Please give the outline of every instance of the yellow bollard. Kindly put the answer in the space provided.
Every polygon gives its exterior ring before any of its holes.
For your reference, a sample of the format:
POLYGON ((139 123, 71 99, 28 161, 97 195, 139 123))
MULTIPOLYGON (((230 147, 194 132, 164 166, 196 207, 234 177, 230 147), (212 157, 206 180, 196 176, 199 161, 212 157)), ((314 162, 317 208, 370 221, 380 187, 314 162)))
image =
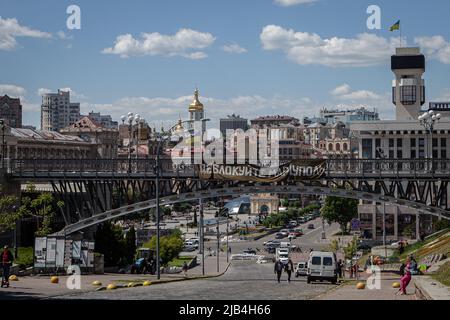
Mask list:
POLYGON ((97 281, 92 282, 92 285, 95 286, 100 286, 103 284, 101 282, 97 280, 97 281))
POLYGON ((59 278, 56 276, 52 276, 50 280, 51 283, 55 284, 59 283, 59 278))
POLYGON ((145 281, 143 284, 143 286, 149 286, 153 283, 150 281, 145 281))
POLYGON ((392 285, 393 288, 400 288, 400 286, 401 286, 399 282, 394 282, 392 285))
POLYGON ((9 277, 9 281, 18 281, 18 277, 16 275, 12 275, 9 277))
POLYGON ((117 288, 118 287, 114 284, 109 284, 106 289, 109 290, 113 290, 117 288))
POLYGON ((135 287, 136 285, 136 283, 134 282, 129 282, 131 283, 128 283, 127 287, 131 288, 129 287, 135 287))
POLYGON ((365 283, 361 282, 359 282, 358 284, 357 282, 356 288, 359 290, 365 289, 365 283))

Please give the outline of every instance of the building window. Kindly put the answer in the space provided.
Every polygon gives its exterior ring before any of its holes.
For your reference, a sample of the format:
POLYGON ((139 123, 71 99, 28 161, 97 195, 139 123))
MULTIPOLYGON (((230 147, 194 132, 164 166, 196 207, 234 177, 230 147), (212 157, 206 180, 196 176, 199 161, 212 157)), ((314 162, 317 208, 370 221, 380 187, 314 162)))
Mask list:
POLYGON ((433 150, 432 154, 433 152, 433 159, 437 159, 438 157, 438 150, 433 150))
POLYGON ((425 142, 424 138, 419 138, 419 147, 422 148, 424 147, 425 143, 425 142))
POLYGON ((402 145, 403 139, 399 138, 397 140, 397 148, 402 148, 402 145))
POLYGON ((433 148, 437 148, 438 146, 438 139, 437 138, 433 138, 432 144, 433 146, 433 148))
POLYGON ((415 148, 416 146, 416 139, 415 138, 411 138, 410 141, 411 148, 415 148))
POLYGON ((416 157, 416 151, 415 150, 411 150, 410 154, 410 158, 413 159, 417 158, 416 157))
POLYGON ((371 159, 373 155, 373 144, 372 139, 362 139, 362 157, 367 159, 371 159))
POLYGON ((442 159, 446 159, 447 158, 446 153, 446 149, 441 149, 441 157, 442 159))
POLYGON ((389 148, 394 148, 394 139, 389 139, 389 148))
POLYGON ((402 86, 400 89, 400 95, 401 103, 404 105, 412 105, 416 103, 416 86, 402 86))
POLYGON ((343 151, 347 151, 348 150, 348 146, 347 143, 344 143, 343 146, 343 151))
POLYGON ((394 159, 394 150, 389 150, 389 159, 394 159))
POLYGON ((447 138, 441 138, 441 148, 445 148, 447 146, 446 139, 447 138))
POLYGON ((381 146, 381 139, 377 138, 376 140, 375 138, 375 147, 378 148, 381 146))
POLYGON ((403 158, 402 154, 402 150, 397 150, 397 159, 402 159, 403 158))

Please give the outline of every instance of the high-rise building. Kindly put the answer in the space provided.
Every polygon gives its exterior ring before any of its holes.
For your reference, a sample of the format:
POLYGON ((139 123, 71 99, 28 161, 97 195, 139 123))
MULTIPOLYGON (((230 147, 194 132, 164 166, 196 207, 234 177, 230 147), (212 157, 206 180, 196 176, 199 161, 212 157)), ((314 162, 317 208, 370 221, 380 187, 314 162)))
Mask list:
POLYGON ((91 111, 88 115, 87 117, 88 117, 98 123, 105 128, 112 129, 118 129, 118 123, 117 121, 113 121, 111 115, 103 115, 98 112, 91 111))
POLYGON ((80 113, 80 103, 72 103, 70 100, 70 92, 58 90, 58 93, 50 93, 42 95, 41 116, 41 130, 58 131, 77 122, 81 118, 80 113))
POLYGON ((231 114, 233 115, 229 115, 225 118, 220 119, 220 130, 224 138, 226 135, 226 131, 229 130, 234 130, 241 129, 245 131, 249 128, 248 124, 248 120, 239 116, 240 115, 231 114))
POLYGON ((5 96, 0 96, 0 119, 4 120, 6 125, 14 128, 18 128, 22 127, 22 106, 19 98, 12 98, 7 95, 3 95, 5 96))

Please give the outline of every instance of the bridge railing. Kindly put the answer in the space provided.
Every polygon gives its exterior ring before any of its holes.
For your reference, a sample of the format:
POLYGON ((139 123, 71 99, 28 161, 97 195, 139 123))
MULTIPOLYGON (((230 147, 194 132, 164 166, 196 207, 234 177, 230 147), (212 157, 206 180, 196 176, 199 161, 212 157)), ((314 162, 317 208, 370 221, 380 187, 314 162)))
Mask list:
MULTIPOLYGON (((141 175, 150 176, 155 174, 155 167, 156 163, 154 159, 23 159, 17 160, 11 159, 9 164, 10 168, 8 171, 12 174, 17 176, 48 175, 93 175, 100 174, 113 176, 118 175, 136 174, 141 175)), ((431 175, 450 175, 450 159, 437 159, 433 160, 429 159, 326 159, 326 175, 371 176, 388 176, 396 175, 400 176, 411 175, 418 176, 431 175)), ((162 174, 173 175, 184 175, 195 176, 196 174, 193 167, 189 165, 185 166, 174 166, 171 160, 167 158, 159 160, 162 174)))
POLYGON ((328 172, 335 174, 339 173, 344 174, 373 175, 411 175, 425 175, 450 174, 450 159, 369 159, 329 159, 326 163, 328 172))

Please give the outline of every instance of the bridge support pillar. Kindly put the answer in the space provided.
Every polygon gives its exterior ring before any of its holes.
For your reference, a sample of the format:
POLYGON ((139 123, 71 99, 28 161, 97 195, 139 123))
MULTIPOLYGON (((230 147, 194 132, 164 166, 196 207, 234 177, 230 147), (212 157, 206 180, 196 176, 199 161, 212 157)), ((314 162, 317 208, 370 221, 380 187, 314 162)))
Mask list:
POLYGON ((395 209, 394 212, 394 237, 397 242, 398 240, 398 213, 399 215, 398 211, 398 207, 397 206, 393 208, 395 209))
POLYGON ((419 240, 420 238, 420 215, 418 211, 416 214, 416 240, 419 240))

